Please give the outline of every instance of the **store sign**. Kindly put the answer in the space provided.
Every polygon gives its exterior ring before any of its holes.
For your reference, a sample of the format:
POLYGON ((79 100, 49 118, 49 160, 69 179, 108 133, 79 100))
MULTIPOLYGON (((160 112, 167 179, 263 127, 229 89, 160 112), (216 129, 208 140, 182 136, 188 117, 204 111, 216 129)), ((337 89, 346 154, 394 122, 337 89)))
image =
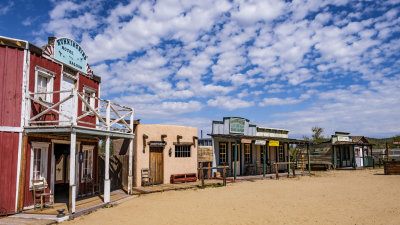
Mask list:
POLYGON ((279 141, 269 141, 269 146, 279 146, 279 141))
POLYGON ((230 133, 239 133, 244 134, 245 126, 245 119, 239 118, 230 118, 230 133))
POLYGON ((149 147, 163 147, 167 144, 163 141, 150 141, 149 145, 151 146, 149 147))
POLYGON ((54 57, 58 60, 78 70, 86 73, 87 57, 85 53, 78 43, 70 39, 66 38, 58 38, 60 39, 56 39, 54 48, 54 57))
POLYGON ((266 145, 266 141, 264 140, 256 140, 255 143, 255 145, 266 145))
POLYGON ((342 141, 349 142, 350 140, 348 136, 338 136, 338 141, 342 141))
POLYGON ((247 144, 251 144, 252 140, 248 139, 241 139, 241 143, 247 144))

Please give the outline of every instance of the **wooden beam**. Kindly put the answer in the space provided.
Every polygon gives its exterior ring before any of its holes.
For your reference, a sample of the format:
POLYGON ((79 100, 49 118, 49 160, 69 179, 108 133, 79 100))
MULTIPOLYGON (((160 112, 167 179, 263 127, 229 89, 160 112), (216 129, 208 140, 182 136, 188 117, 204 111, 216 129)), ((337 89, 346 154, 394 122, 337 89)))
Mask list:
POLYGON ((26 173, 27 152, 28 137, 24 132, 23 136, 22 149, 22 156, 20 168, 20 177, 18 190, 18 200, 17 211, 20 212, 23 210, 24 202, 25 187, 26 173))
MULTIPOLYGON (((70 137, 64 137, 51 135, 39 134, 29 134, 29 137, 33 137, 44 138, 51 139, 66 140, 70 141, 71 140, 70 137)), ((76 139, 83 142, 98 142, 98 140, 88 139, 76 139)))

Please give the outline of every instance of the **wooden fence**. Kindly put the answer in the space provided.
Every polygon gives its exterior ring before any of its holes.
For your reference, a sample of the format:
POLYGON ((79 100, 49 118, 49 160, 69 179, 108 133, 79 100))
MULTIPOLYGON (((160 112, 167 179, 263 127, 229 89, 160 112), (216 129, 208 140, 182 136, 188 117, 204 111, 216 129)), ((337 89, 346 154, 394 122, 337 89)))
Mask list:
MULTIPOLYGON (((110 156, 110 166, 109 175, 111 183, 111 191, 119 189, 123 189, 123 190, 127 191, 128 183, 129 158, 129 156, 127 155, 114 155, 110 156)), ((103 155, 99 155, 98 160, 98 164, 99 178, 101 191, 103 191, 104 185, 105 162, 105 156, 103 155)))

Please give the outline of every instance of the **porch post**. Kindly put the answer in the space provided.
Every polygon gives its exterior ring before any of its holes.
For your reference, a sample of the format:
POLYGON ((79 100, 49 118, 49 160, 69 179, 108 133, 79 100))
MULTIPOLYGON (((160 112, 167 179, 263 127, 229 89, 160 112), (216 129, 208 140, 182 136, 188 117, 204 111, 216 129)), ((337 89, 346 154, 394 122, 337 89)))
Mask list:
MULTIPOLYGON (((265 179, 266 175, 266 149, 267 147, 266 144, 263 148, 263 176, 265 179)), ((266 143, 267 145, 267 142, 266 143)), ((268 143, 269 145, 269 142, 268 143)))
MULTIPOLYGON (((132 181, 133 183, 132 171, 133 153, 133 138, 130 139, 129 150, 129 163, 128 180, 128 194, 131 194, 132 190, 132 181)), ((131 134, 135 133, 134 132, 133 130, 134 124, 133 117, 134 119, 134 110, 132 107, 132 112, 130 118, 130 126, 131 134)))
POLYGON ((352 149, 353 155, 353 167, 355 170, 357 166, 356 162, 356 158, 355 155, 354 146, 350 146, 353 148, 348 147, 350 151, 350 149, 352 149))
POLYGON ((235 139, 235 143, 234 158, 234 180, 236 180, 237 162, 237 146, 238 142, 237 144, 237 139, 235 139))
POLYGON ((308 170, 310 174, 311 172, 311 167, 310 163, 311 159, 310 158, 310 154, 309 143, 305 144, 307 145, 307 149, 308 159, 308 170))
MULTIPOLYGON (((108 134, 106 137, 106 141, 105 148, 106 146, 105 157, 105 167, 104 194, 104 203, 109 203, 110 201, 110 186, 109 171, 109 167, 110 147, 110 137, 108 134)), ((106 115, 107 131, 110 131, 110 101, 107 102, 106 115)))
POLYGON ((76 175, 76 170, 75 172, 76 164, 76 132, 72 130, 71 134, 70 151, 70 159, 69 171, 70 169, 69 178, 70 187, 69 196, 69 210, 71 213, 75 213, 76 193, 76 179, 75 181, 76 175))
POLYGON ((333 161, 334 169, 338 168, 337 167, 337 155, 335 146, 332 146, 333 156, 333 161))
POLYGON ((290 177, 290 153, 289 144, 287 144, 289 143, 285 144, 287 150, 288 164, 288 177, 290 177))

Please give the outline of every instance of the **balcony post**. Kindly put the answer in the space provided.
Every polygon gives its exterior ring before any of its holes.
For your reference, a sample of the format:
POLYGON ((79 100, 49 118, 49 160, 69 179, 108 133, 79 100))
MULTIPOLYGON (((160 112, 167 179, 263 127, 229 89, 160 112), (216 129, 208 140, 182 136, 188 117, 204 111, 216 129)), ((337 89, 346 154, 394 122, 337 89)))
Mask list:
MULTIPOLYGON (((131 194, 132 190, 133 182, 132 172, 133 156, 133 138, 130 139, 129 150, 129 163, 128 180, 128 194, 131 194)), ((132 107, 132 112, 130 118, 130 133, 133 134, 134 132, 133 127, 134 129, 134 110, 132 107)))
MULTIPOLYGON (((108 135, 106 136, 106 140, 105 149, 106 147, 105 156, 105 171, 104 190, 104 201, 105 203, 109 203, 110 201, 110 188, 109 169, 110 149, 110 136, 108 135)), ((110 131, 110 101, 107 101, 106 116, 106 121, 107 131, 110 131)))

